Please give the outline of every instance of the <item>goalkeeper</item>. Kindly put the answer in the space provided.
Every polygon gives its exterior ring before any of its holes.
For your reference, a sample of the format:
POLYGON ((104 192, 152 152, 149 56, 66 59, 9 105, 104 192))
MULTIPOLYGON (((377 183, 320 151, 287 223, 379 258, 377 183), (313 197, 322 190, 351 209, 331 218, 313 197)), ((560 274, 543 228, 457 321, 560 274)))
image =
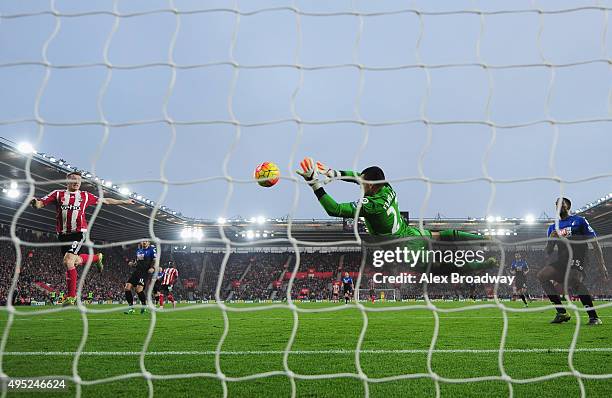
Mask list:
MULTIPOLYGON (((331 169, 319 162, 315 163, 312 158, 304 158, 300 164, 301 169, 296 172, 303 177, 313 190, 320 203, 329 216, 335 217, 354 218, 359 208, 359 216, 364 218, 367 229, 370 235, 390 240, 405 240, 401 243, 406 246, 411 253, 424 252, 428 247, 428 240, 449 241, 468 241, 483 240, 483 236, 452 229, 440 231, 421 230, 418 228, 410 227, 400 214, 397 199, 396 193, 389 183, 384 182, 385 178, 384 172, 380 167, 372 166, 365 169, 360 173, 352 171, 340 171, 331 169), (340 179, 358 184, 362 181, 364 195, 359 202, 338 203, 324 190, 323 185, 335 179, 340 179), (324 181, 318 179, 319 173, 326 177, 324 181)), ((497 266, 497 258, 491 257, 482 262, 466 262, 461 269, 473 271, 497 266)), ((447 273, 460 270, 454 264, 436 263, 431 266, 431 273, 447 273)), ((424 272, 427 268, 427 263, 419 261, 414 271, 424 272)), ((421 260, 426 257, 420 256, 421 260)))

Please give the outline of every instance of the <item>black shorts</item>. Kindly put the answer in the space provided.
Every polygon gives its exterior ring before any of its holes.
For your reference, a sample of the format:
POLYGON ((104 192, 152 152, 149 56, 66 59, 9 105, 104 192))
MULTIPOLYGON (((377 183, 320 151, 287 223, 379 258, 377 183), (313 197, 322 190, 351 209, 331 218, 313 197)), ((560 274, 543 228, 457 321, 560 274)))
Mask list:
POLYGON ((146 285, 147 277, 148 279, 150 274, 146 271, 139 270, 135 270, 127 281, 128 284, 129 282, 132 286, 136 286, 139 285, 144 287, 146 285))
POLYGON ((335 292, 333 294, 332 292, 332 297, 337 299, 339 295, 339 293, 335 292))
POLYGON ((155 283, 155 287, 154 285, 153 290, 154 292, 157 287, 157 291, 166 296, 172 291, 172 286, 168 285, 162 285, 161 280, 161 279, 156 282, 155 283), (157 282, 159 282, 159 286, 158 287, 157 282))
POLYGON ((348 294, 347 293, 351 294, 353 293, 353 289, 352 286, 348 285, 346 286, 344 286, 343 289, 344 294, 348 294))
POLYGON ((66 244, 59 246, 61 251, 62 257, 67 253, 71 253, 77 256, 85 240, 84 234, 81 232, 75 232, 77 233, 58 234, 58 240, 66 244))
POLYGON ((526 277, 526 275, 525 274, 521 272, 517 272, 514 284, 517 289, 523 289, 527 288, 526 277))

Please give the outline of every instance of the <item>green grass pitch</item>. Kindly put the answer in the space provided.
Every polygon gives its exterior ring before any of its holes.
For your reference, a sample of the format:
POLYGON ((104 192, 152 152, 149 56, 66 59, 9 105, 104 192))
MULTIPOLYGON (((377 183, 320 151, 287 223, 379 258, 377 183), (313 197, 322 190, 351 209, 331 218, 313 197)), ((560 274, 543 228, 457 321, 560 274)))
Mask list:
MULTIPOLYGON (((367 326, 359 359, 361 371, 371 380, 367 385, 371 397, 434 397, 438 386, 441 397, 487 396, 507 397, 511 387, 515 397, 579 397, 581 392, 578 380, 571 374, 524 384, 521 380, 569 372, 568 351, 576 325, 576 316, 567 324, 549 325, 555 310, 532 312, 508 312, 508 327, 503 366, 506 374, 518 381, 510 385, 501 379, 463 383, 461 379, 501 375, 498 352, 503 328, 502 312, 495 308, 476 310, 474 306, 493 302, 434 302, 442 309, 473 308, 465 311, 439 313, 439 333, 430 363, 427 354, 434 331, 435 320, 432 311, 414 306, 420 303, 366 303, 367 307, 385 310, 367 313, 367 326), (445 379, 437 384, 427 376, 429 365, 434 373, 445 379)), ((222 383, 212 376, 216 373, 214 352, 224 330, 223 313, 218 307, 198 307, 183 305, 178 311, 157 312, 155 327, 143 365, 153 376, 152 385, 155 396, 166 397, 200 396, 217 397, 224 395, 222 383), (198 377, 177 378, 191 373, 198 377)), ((296 396, 303 397, 364 396, 366 386, 360 378, 354 352, 364 323, 363 314, 354 306, 323 303, 297 304, 305 310, 327 310, 322 312, 300 312, 297 332, 286 365, 295 375, 296 396), (344 374, 339 377, 328 378, 332 374, 344 374)), ((287 307, 254 311, 228 311, 229 330, 221 348, 220 369, 227 378, 228 396, 249 397, 291 396, 292 382, 284 373, 284 352, 294 325, 293 314, 287 307), (246 377, 270 372, 268 377, 246 377)), ((76 368, 83 383, 82 396, 127 397, 146 397, 150 390, 143 375, 122 376, 141 372, 140 353, 146 338, 153 315, 123 315, 123 307, 94 305, 92 311, 117 310, 112 312, 87 314, 88 338, 76 368), (110 379, 102 383, 89 385, 92 380, 110 379)), ((1 368, 10 377, 61 375, 73 376, 74 358, 85 328, 80 313, 73 307, 59 312, 16 316, 11 328, 1 368)), ((572 363, 576 371, 589 375, 612 375, 612 307, 600 310, 604 326, 586 327, 586 313, 580 312, 581 326, 572 363)), ((610 397, 612 378, 584 378, 583 385, 587 397, 610 397)), ((56 392, 8 391, 8 396, 66 397, 76 393, 76 385, 68 380, 66 390, 56 392)), ((232 309, 249 310, 260 304, 235 304, 232 309)), ((2 310, 0 322, 4 331, 8 315, 2 310)), ((505 303, 512 308, 523 308, 519 303, 505 303)), ((17 308, 32 314, 40 309, 17 308)), ((545 305, 533 302, 531 308, 545 305)))

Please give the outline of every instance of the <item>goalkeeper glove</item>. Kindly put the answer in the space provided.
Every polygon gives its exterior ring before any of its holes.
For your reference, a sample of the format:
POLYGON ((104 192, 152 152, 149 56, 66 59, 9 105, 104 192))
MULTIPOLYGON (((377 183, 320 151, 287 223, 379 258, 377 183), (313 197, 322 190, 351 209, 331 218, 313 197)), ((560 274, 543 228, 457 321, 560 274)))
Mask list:
POLYGON ((317 168, 313 159, 309 157, 305 157, 300 163, 301 170, 297 170, 296 173, 302 176, 306 181, 312 188, 314 190, 316 190, 322 186, 318 179, 318 175, 317 168))
POLYGON ((325 178, 323 182, 325 185, 329 183, 333 180, 341 177, 341 172, 330 168, 324 164, 318 161, 316 163, 319 173, 326 177, 325 178))

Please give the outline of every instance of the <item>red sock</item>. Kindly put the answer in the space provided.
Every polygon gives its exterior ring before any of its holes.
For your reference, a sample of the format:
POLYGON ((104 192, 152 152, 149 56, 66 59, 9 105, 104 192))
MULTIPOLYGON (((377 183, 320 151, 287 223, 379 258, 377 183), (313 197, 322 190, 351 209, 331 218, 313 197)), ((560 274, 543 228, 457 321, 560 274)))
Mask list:
MULTIPOLYGON (((79 256, 82 260, 82 264, 84 264, 88 261, 89 255, 87 254, 80 254, 79 256)), ((100 259, 99 258, 98 254, 94 254, 93 256, 92 254, 92 262, 96 262, 100 259)))
POLYGON ((173 304, 175 300, 174 299, 173 295, 171 294, 168 295, 168 300, 172 302, 173 304))
POLYGON ((77 274, 76 268, 71 269, 67 270, 66 274, 67 288, 68 292, 67 296, 70 297, 76 297, 76 288, 78 275, 77 274))
POLYGON ((164 303, 164 296, 165 295, 161 294, 159 296, 159 303, 160 307, 163 307, 164 303))

